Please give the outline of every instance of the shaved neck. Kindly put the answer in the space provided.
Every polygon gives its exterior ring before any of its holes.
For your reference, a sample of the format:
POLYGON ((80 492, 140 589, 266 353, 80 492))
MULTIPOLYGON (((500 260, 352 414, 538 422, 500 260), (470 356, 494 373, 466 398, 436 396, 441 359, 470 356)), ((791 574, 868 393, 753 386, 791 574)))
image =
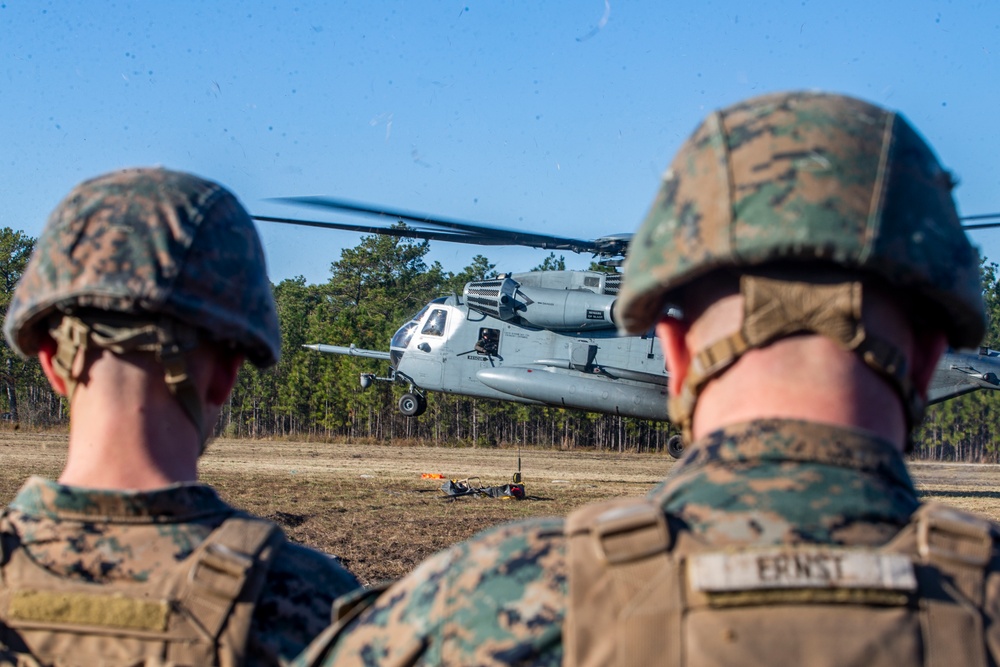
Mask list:
MULTIPOLYGON (((908 433, 905 413, 901 399, 893 386, 864 363, 856 353, 845 350, 827 337, 806 334, 783 338, 763 348, 748 351, 731 367, 704 387, 695 406, 692 429, 696 439, 727 425, 765 418, 797 419, 871 431, 903 448, 908 433)), ((686 375, 692 356, 712 343, 738 330, 742 319, 742 297, 728 289, 724 295, 710 288, 699 296, 711 296, 701 301, 706 307, 685 309, 686 322, 664 319, 657 328, 671 373, 670 392, 677 393, 686 375)), ((944 348, 944 337, 939 334, 928 337, 915 337, 901 309, 883 295, 873 291, 866 294, 865 307, 869 333, 884 337, 898 345, 911 363, 911 378, 923 396, 936 363, 944 348)))
MULTIPOLYGON (((73 393, 67 462, 59 481, 65 484, 98 489, 149 490, 175 483, 195 481, 202 437, 180 404, 167 387, 162 366, 148 353, 115 354, 100 349, 90 351, 85 376, 73 393)), ((203 407, 206 423, 213 425, 230 390, 242 357, 218 359, 207 349, 199 349, 189 356, 189 369, 197 391, 204 398, 203 407)), ((55 390, 64 394, 64 385, 50 373, 53 347, 42 349, 38 357, 55 390)))

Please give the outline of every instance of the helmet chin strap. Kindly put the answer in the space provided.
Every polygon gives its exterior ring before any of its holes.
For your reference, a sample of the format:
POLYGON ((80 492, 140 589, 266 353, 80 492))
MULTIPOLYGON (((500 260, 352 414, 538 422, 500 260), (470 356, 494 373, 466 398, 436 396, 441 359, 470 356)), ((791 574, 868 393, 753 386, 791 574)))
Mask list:
POLYGON ((743 274, 740 278, 740 291, 744 301, 744 315, 740 330, 713 343, 694 354, 681 390, 669 403, 670 419, 681 427, 684 440, 691 443, 693 414, 699 395, 711 380, 721 375, 749 350, 764 347, 782 338, 801 333, 814 333, 830 338, 843 348, 858 355, 865 364, 890 383, 902 400, 907 420, 907 452, 913 447, 910 435, 923 416, 925 403, 912 384, 906 357, 898 346, 886 339, 866 333, 862 304, 863 283, 859 281, 821 283, 776 279, 757 274, 743 274))
POLYGON ((199 337, 195 329, 168 318, 144 322, 129 318, 104 314, 99 318, 89 318, 64 314, 50 325, 49 332, 58 345, 53 361, 53 370, 65 383, 70 403, 78 385, 87 381, 86 353, 91 346, 120 354, 131 352, 152 352, 163 367, 165 381, 170 392, 178 401, 185 413, 194 425, 199 436, 199 454, 203 453, 207 444, 208 435, 204 417, 202 401, 188 372, 188 355, 199 346, 199 337))

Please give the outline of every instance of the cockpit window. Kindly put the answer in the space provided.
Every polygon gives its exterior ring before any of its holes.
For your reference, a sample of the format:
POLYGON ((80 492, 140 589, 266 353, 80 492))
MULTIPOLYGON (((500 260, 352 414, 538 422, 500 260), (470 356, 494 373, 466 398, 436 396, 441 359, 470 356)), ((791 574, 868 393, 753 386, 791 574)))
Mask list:
POLYGON ((414 323, 418 323, 422 319, 423 315, 428 311, 429 305, 422 307, 422 309, 410 320, 414 323))
POLYGON ((404 349, 408 346, 413 334, 417 330, 418 323, 411 321, 401 327, 392 338, 390 344, 391 348, 399 348, 404 349))
POLYGON ((422 329, 421 333, 425 335, 438 336, 444 336, 447 316, 447 311, 443 309, 436 309, 432 311, 422 329))
POLYGON ((417 329, 420 321, 430 306, 425 306, 408 322, 399 328, 392 338, 390 344, 391 348, 405 349, 408 345, 414 333, 417 329))

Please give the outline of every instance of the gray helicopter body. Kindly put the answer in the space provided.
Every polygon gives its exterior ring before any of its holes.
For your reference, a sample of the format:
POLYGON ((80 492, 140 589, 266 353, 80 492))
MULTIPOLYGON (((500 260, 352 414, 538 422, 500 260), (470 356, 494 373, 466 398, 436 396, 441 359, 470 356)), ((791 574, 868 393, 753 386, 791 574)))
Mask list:
MULTIPOLYGON (((388 352, 319 344, 306 346, 317 351, 389 360, 389 376, 362 375, 363 387, 377 379, 410 385, 400 404, 402 412, 417 417, 426 408, 425 392, 447 393, 666 421, 667 377, 663 355, 652 331, 642 336, 618 336, 614 321, 614 303, 621 275, 592 271, 549 271, 505 275, 494 279, 467 283, 462 294, 434 299, 394 334, 388 352)), ((931 404, 980 389, 1000 389, 1000 352, 985 350, 945 353, 930 384, 929 399, 931 404)))
POLYGON ((944 354, 939 362, 928 389, 928 401, 932 404, 981 389, 1000 389, 1000 352, 986 348, 981 348, 977 351, 949 351, 944 354))
POLYGON ((390 352, 318 344, 306 346, 322 352, 389 360, 391 367, 389 377, 362 376, 363 386, 376 379, 409 384, 415 407, 405 397, 400 406, 406 413, 422 404, 424 392, 431 391, 660 420, 666 420, 666 375, 662 353, 652 333, 644 336, 618 336, 613 318, 613 307, 621 275, 590 271, 554 271, 516 274, 467 284, 461 296, 455 295, 434 300, 397 331, 390 343, 390 352))

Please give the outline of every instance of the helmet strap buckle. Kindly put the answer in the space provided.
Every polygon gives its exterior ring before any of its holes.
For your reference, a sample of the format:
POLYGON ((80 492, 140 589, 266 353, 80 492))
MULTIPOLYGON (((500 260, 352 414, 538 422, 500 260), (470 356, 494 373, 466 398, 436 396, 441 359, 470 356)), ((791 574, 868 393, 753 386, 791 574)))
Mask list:
POLYGON ((63 314, 58 323, 50 326, 50 334, 57 343, 57 352, 53 359, 53 369, 66 385, 67 397, 70 402, 78 385, 86 380, 86 354, 90 346, 121 354, 129 352, 153 352, 163 368, 165 383, 195 427, 200 438, 199 453, 205 451, 207 436, 202 402, 188 370, 188 354, 199 346, 199 337, 195 329, 166 317, 154 322, 144 322, 126 317, 111 317, 89 321, 75 315, 63 314))
POLYGON ((694 354, 680 394, 671 398, 669 405, 670 418, 682 428, 682 437, 689 443, 692 438, 692 420, 698 397, 709 382, 723 373, 750 349, 763 348, 780 339, 802 333, 818 334, 829 338, 846 350, 854 352, 869 367, 890 383, 902 399, 910 433, 923 417, 924 403, 911 383, 906 356, 898 346, 883 338, 868 334, 865 327, 862 305, 863 282, 844 278, 837 281, 791 280, 770 277, 764 272, 741 274, 740 290, 744 303, 744 315, 740 330, 716 341, 694 354))

